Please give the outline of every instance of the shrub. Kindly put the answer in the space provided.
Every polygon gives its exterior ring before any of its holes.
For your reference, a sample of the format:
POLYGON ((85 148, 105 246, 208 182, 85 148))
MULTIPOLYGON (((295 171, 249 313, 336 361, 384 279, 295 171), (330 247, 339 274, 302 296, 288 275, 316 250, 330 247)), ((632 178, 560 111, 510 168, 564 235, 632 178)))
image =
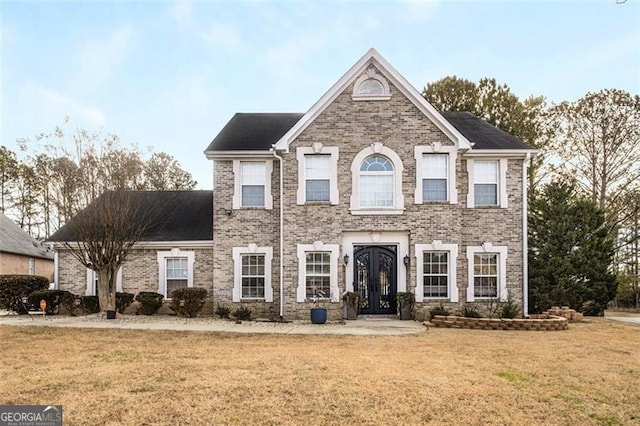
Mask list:
POLYGON ((510 299, 502 304, 501 313, 501 318, 505 318, 512 319, 520 317, 520 307, 510 299))
POLYGON ((162 305, 163 300, 164 296, 161 294, 153 292, 140 292, 135 296, 135 300, 141 304, 137 312, 138 314, 149 315, 154 315, 162 305))
POLYGON ((98 313, 100 311, 99 300, 97 296, 81 296, 81 306, 82 310, 85 315, 90 314, 98 313))
POLYGON ((116 296, 115 301, 116 305, 116 309, 118 313, 122 314, 127 307, 133 302, 134 298, 134 294, 125 292, 116 292, 116 296))
POLYGON ((206 289, 198 287, 193 287, 191 288, 182 288, 174 289, 171 293, 171 303, 170 308, 180 316, 194 318, 200 312, 205 302, 207 294, 206 289))
POLYGON ((43 290, 49 288, 49 281, 46 277, 29 275, 0 275, 0 306, 18 313, 19 314, 27 314, 30 308, 27 296, 37 290, 43 290))
POLYGON ((77 300, 81 300, 81 298, 70 292, 68 292, 70 296, 62 299, 61 305, 65 310, 67 314, 71 316, 75 316, 76 314, 76 302, 77 300))
POLYGON ((482 318, 482 316, 475 306, 469 304, 465 304, 460 312, 460 315, 464 317, 471 318, 482 318))
POLYGON ((40 308, 40 301, 43 300, 46 302, 46 306, 45 311, 47 315, 52 315, 58 313, 58 308, 66 298, 68 304, 69 303, 73 304, 75 297, 73 294, 67 291, 57 290, 37 290, 28 295, 28 300, 30 305, 35 308, 40 308))
POLYGON ((433 318, 437 315, 448 316, 450 315, 450 312, 446 309, 442 303, 440 303, 440 305, 431 309, 429 312, 431 316, 431 318, 433 318))
POLYGON ((250 309, 246 307, 239 307, 233 311, 233 316, 238 320, 250 320, 251 318, 251 309, 250 309))
POLYGON ((215 314, 224 319, 228 319, 230 318, 231 310, 230 308, 224 305, 217 305, 216 309, 215 310, 215 314))

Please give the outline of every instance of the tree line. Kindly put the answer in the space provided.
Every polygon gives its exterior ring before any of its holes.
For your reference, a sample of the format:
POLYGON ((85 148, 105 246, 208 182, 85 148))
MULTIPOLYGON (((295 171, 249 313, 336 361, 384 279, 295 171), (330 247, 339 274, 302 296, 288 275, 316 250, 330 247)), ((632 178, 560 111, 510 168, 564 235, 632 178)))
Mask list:
POLYGON ((640 97, 621 90, 607 89, 585 95, 577 101, 548 104, 544 96, 531 96, 523 100, 519 99, 506 84, 498 84, 495 79, 483 78, 477 83, 451 75, 424 87, 423 96, 440 111, 467 111, 516 136, 538 150, 529 167, 529 253, 530 311, 539 312, 553 305, 565 305, 589 313, 600 313, 614 297, 618 304, 640 309, 639 245, 640 237, 640 97))
POLYGON ((37 239, 44 239, 52 234, 102 193, 109 190, 182 190, 195 188, 196 184, 189 172, 184 170, 173 156, 163 152, 154 152, 146 156, 135 146, 123 146, 117 136, 100 131, 92 132, 82 129, 67 131, 68 117, 61 126, 57 126, 52 133, 41 133, 32 138, 18 138, 18 143, 24 154, 22 158, 4 146, 0 146, 0 211, 13 219, 23 229, 37 239))

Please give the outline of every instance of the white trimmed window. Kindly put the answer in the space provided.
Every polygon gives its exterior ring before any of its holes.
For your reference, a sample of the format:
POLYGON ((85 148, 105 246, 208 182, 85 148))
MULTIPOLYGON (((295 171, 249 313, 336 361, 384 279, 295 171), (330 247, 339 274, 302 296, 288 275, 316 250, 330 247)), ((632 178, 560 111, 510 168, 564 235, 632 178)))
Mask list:
POLYGON ((187 251, 178 248, 174 248, 168 251, 157 251, 158 273, 158 293, 162 294, 167 298, 171 298, 171 291, 177 288, 194 287, 194 274, 195 252, 191 250, 187 251))
POLYGON ((315 203, 329 203, 334 205, 338 204, 337 166, 338 154, 338 147, 326 147, 319 143, 314 143, 312 147, 298 147, 296 150, 296 156, 298 163, 298 181, 297 204, 302 205, 308 202, 315 203))
POLYGON ((30 275, 34 275, 35 273, 35 258, 29 258, 28 265, 28 274, 30 275))
POLYGON ((414 154, 416 161, 416 179, 415 202, 417 204, 433 202, 448 202, 451 204, 457 204, 456 171, 457 150, 455 146, 442 146, 439 142, 429 146, 416 146, 414 150, 414 154))
POLYGON ((338 274, 338 261, 339 245, 335 244, 325 244, 320 241, 317 241, 312 244, 308 245, 297 244, 297 253, 299 268, 299 272, 297 294, 297 301, 302 302, 309 301, 316 295, 320 296, 322 292, 326 298, 334 302, 339 301, 338 274))
POLYGON ((273 252, 272 247, 259 247, 253 243, 245 247, 235 247, 232 249, 233 253, 234 267, 234 286, 232 298, 233 302, 239 302, 242 300, 263 300, 266 302, 273 302, 272 276, 271 278, 273 252))
POLYGON ((506 283, 506 270, 507 246, 494 246, 490 243, 485 243, 481 246, 475 246, 467 247, 467 256, 469 267, 469 285, 467 293, 467 301, 471 302, 477 299, 483 299, 498 298, 505 302, 508 298, 506 283))
POLYGON ((504 208, 508 207, 506 181, 507 159, 493 160, 483 160, 467 159, 467 168, 469 176, 469 190, 467 200, 468 207, 496 206, 504 208))
POLYGON ((391 149, 384 147, 382 143, 376 142, 356 155, 351 166, 353 180, 350 212, 355 215, 362 214, 401 214, 404 210, 404 198, 402 192, 402 175, 403 167, 399 156, 391 149))
POLYGON ((416 244, 415 249, 415 253, 417 264, 417 278, 415 294, 417 302, 421 302, 428 299, 447 299, 452 302, 458 302, 458 290, 456 282, 456 265, 458 253, 458 246, 455 244, 443 244, 440 240, 436 240, 429 244, 416 244))
MULTIPOLYGON (((88 268, 86 270, 86 284, 85 295, 90 296, 98 296, 98 273, 88 268)), ((116 292, 123 292, 122 279, 122 265, 117 272, 116 281, 116 292)))
POLYGON ((246 161, 234 160, 233 164, 235 184, 233 199, 233 209, 246 208, 259 208, 272 209, 273 203, 271 188, 272 160, 262 161, 246 161))

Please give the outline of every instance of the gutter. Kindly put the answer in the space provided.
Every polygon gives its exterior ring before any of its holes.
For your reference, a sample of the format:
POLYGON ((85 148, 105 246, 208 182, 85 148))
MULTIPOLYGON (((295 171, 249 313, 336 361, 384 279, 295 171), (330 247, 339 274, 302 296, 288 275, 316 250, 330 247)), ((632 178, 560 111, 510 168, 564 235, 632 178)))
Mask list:
POLYGON ((523 266, 522 270, 523 276, 523 316, 528 316, 528 181, 527 183, 528 177, 527 170, 531 157, 531 153, 527 153, 522 166, 523 198, 522 228, 523 236, 522 240, 523 262, 523 266))
POLYGON ((280 211, 279 212, 280 251, 279 260, 280 293, 280 321, 284 321, 284 266, 283 262, 284 250, 284 214, 283 207, 284 203, 283 172, 283 158, 277 154, 275 143, 271 149, 273 156, 279 160, 279 204, 280 211))

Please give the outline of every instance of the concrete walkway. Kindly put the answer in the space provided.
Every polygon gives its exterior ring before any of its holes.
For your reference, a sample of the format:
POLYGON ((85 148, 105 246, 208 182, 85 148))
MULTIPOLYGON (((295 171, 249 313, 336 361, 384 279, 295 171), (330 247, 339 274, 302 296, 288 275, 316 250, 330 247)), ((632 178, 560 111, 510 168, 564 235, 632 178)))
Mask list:
POLYGON ((634 317, 613 317, 607 316, 604 318, 611 320, 619 321, 629 323, 636 324, 640 325, 640 316, 634 317))
POLYGON ((377 317, 360 317, 356 320, 340 322, 331 322, 321 325, 312 324, 308 321, 276 322, 246 321, 238 323, 232 320, 225 320, 210 318, 196 318, 190 319, 167 316, 150 316, 120 315, 114 320, 108 320, 98 313, 94 315, 71 317, 67 316, 15 315, 0 315, 0 325, 15 326, 37 326, 102 329, 164 330, 237 333, 305 334, 316 335, 336 335, 385 336, 415 334, 425 332, 426 328, 420 323, 413 321, 401 321, 393 318, 377 317))

